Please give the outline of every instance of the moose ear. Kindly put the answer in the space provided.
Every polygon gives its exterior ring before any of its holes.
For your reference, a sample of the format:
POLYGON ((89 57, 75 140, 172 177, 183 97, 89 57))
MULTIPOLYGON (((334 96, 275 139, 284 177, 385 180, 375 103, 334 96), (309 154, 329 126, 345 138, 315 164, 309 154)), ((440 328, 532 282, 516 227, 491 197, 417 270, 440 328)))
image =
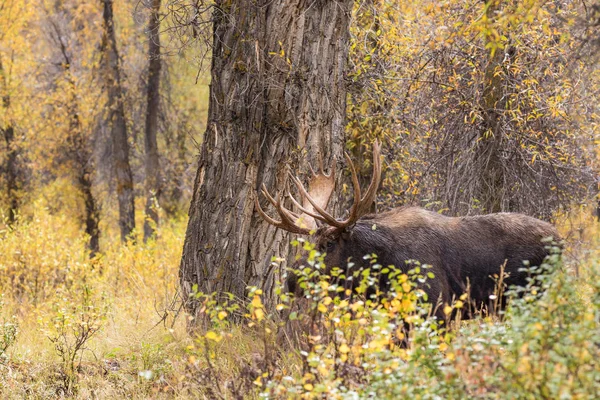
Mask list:
POLYGON ((342 239, 346 241, 350 240, 352 236, 352 232, 351 228, 347 228, 349 229, 344 229, 340 235, 342 239))

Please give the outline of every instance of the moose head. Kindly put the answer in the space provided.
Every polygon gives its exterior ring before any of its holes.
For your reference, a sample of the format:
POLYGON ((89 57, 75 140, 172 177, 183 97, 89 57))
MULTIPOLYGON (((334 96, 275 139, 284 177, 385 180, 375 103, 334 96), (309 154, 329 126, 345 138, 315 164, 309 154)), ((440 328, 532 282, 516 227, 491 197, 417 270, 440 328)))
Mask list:
POLYGON ((288 175, 302 197, 303 204, 299 203, 288 190, 287 196, 300 212, 296 213, 284 207, 280 195, 275 198, 268 193, 263 183, 261 192, 275 208, 280 218, 280 222, 267 215, 261 207, 257 196, 255 201, 257 211, 265 221, 289 232, 304 235, 312 235, 312 239, 317 249, 325 254, 324 263, 329 267, 340 267, 353 256, 346 250, 350 249, 347 245, 353 236, 353 231, 357 229, 357 222, 368 214, 374 201, 381 178, 380 144, 376 141, 373 145, 373 170, 371 180, 366 192, 362 194, 355 167, 347 153, 345 155, 351 174, 353 186, 354 199, 346 219, 339 220, 326 211, 331 196, 335 185, 335 162, 332 167, 329 175, 325 174, 322 163, 317 174, 311 167, 312 176, 307 190, 299 179, 290 173, 288 175))

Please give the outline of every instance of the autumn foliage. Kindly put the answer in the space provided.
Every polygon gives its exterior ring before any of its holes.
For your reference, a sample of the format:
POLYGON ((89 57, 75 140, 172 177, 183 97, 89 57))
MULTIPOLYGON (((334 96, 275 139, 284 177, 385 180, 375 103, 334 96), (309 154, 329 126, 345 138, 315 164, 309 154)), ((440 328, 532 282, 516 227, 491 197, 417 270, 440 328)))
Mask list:
POLYGON ((246 298, 193 290, 189 298, 181 298, 178 275, 196 164, 208 107, 208 74, 212 1, 163 0, 160 10, 161 76, 157 129, 161 190, 154 203, 147 203, 144 140, 147 86, 149 1, 112 1, 135 199, 135 227, 122 243, 112 153, 103 39, 103 1, 0 0, 0 370, 0 398, 213 398, 217 399, 268 398, 416 398, 420 399, 593 398, 600 392, 600 224, 592 212, 598 200, 599 145, 599 8, 579 2, 469 0, 419 1, 360 0, 352 11, 349 67, 345 81, 348 90, 346 148, 367 179, 370 172, 371 143, 378 138, 385 154, 383 182, 377 203, 379 210, 412 203, 453 216, 515 210, 555 222, 566 241, 563 255, 556 249, 519 292, 499 286, 514 298, 505 312, 464 321, 460 317, 468 295, 443 306, 445 320, 435 318, 421 286, 434 277, 427 265, 379 266, 376 255, 367 256, 372 268, 356 272, 357 290, 347 291, 336 284, 340 271, 327 275, 321 256, 307 240, 293 242, 307 256, 305 266, 285 272, 286 259, 272 258, 271 270, 297 274, 300 290, 294 297, 277 281, 274 300, 259 287, 248 287, 246 298), (384 271, 394 277, 391 291, 368 297, 369 288, 384 271), (197 304, 198 316, 185 314, 185 302, 197 304), (144 214, 146 205, 158 214, 158 226, 144 214), (144 242, 143 225, 150 226, 156 234, 144 242))

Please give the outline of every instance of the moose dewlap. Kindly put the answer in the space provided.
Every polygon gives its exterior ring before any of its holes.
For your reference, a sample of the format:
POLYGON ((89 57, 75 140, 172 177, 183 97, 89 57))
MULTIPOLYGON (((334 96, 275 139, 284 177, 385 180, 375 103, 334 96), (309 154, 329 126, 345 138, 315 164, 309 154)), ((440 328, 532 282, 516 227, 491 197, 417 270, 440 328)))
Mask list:
MULTIPOLYGON (((263 188, 263 194, 276 209, 281 219, 277 221, 266 215, 256 199, 257 211, 267 222, 291 232, 308 235, 313 232, 312 240, 320 251, 325 253, 324 262, 328 269, 338 267, 346 271, 346 277, 356 270, 369 267, 369 260, 363 259, 366 254, 376 254, 379 264, 384 266, 393 265, 398 268, 406 268, 406 261, 411 259, 430 266, 434 276, 422 288, 433 302, 449 303, 469 290, 470 299, 475 306, 487 305, 496 285, 493 276, 499 276, 503 267, 506 277, 504 281, 507 285, 525 286, 527 274, 521 270, 526 259, 532 265, 540 265, 549 252, 547 238, 559 239, 555 226, 527 215, 512 213, 499 213, 479 216, 449 217, 417 207, 401 207, 379 214, 367 214, 374 199, 381 175, 380 146, 376 142, 373 147, 373 174, 367 193, 362 197, 354 166, 346 154, 354 187, 354 201, 346 220, 339 221, 325 211, 333 189, 335 170, 329 175, 325 175, 322 168, 318 174, 313 173, 308 192, 298 178, 291 177, 302 196, 302 205, 287 193, 301 213, 296 213, 284 208, 279 196, 275 199, 263 188), (347 270, 349 261, 353 263, 351 270, 347 270), (316 231, 317 222, 322 224, 316 231)), ((382 290, 388 289, 385 279, 380 281, 382 290)))

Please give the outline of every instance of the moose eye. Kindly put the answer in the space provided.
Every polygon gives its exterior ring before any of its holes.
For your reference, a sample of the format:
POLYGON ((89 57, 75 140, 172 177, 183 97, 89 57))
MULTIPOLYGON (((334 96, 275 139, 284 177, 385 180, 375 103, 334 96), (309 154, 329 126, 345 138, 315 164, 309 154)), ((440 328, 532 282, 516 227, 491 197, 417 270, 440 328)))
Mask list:
POLYGON ((327 242, 326 246, 327 250, 332 250, 334 248, 335 244, 335 242, 334 241, 330 241, 328 242, 327 242))

